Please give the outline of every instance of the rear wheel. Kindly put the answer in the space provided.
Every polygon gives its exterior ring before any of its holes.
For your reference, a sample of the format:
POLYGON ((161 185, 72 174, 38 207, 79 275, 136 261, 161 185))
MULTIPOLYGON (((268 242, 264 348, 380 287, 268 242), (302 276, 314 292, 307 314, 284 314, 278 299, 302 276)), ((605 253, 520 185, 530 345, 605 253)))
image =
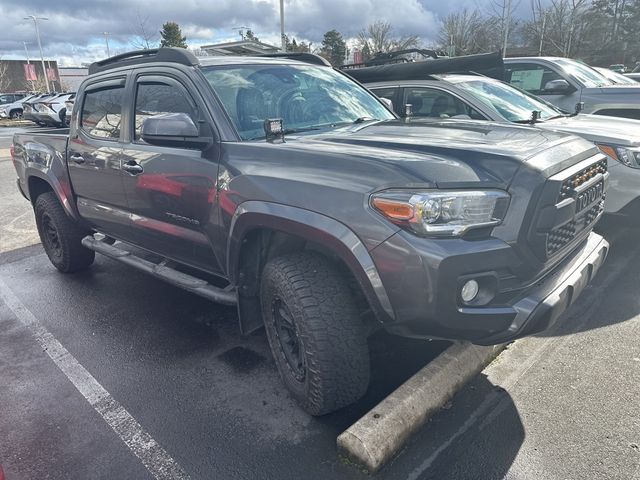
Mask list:
POLYGON ((301 406, 311 415, 323 415, 355 402, 365 393, 369 382, 369 356, 365 329, 361 322, 347 282, 343 275, 322 255, 307 252, 287 255, 271 260, 264 269, 261 284, 261 302, 266 331, 278 370, 286 386, 301 406))
POLYGON ((35 204, 35 214, 38 231, 44 248, 52 264, 60 271, 64 273, 69 273, 86 268, 94 262, 95 252, 84 247, 81 243, 82 238, 90 233, 80 227, 68 217, 62 206, 53 192, 46 192, 37 197, 35 204))

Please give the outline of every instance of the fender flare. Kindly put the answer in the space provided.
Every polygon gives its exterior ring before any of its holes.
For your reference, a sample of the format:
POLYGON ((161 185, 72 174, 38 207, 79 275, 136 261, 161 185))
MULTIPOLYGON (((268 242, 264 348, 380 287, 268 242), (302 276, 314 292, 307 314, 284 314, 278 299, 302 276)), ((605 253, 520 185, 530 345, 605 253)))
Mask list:
POLYGON ((67 169, 65 160, 61 154, 53 149, 43 144, 35 142, 30 142, 23 146, 25 167, 24 172, 25 184, 24 186, 31 202, 33 203, 32 194, 29 187, 30 179, 35 177, 45 181, 51 188, 57 197, 67 214, 73 219, 77 221, 82 221, 76 207, 70 180, 67 169))
POLYGON ((300 208, 275 203, 259 201, 246 201, 238 206, 232 219, 227 247, 227 271, 232 284, 237 284, 240 262, 239 258, 243 240, 252 230, 263 228, 291 234, 323 246, 336 254, 345 264, 354 275, 378 319, 384 322, 395 319, 395 313, 374 262, 367 249, 354 232, 341 222, 316 212, 300 208))

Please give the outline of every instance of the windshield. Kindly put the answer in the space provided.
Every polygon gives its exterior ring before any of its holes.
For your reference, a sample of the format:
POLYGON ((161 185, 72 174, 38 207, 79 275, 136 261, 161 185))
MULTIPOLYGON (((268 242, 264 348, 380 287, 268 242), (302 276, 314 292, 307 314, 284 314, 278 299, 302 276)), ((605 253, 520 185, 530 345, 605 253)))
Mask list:
POLYGON ((610 70, 606 68, 597 68, 597 71, 609 79, 612 83, 617 84, 634 84, 638 83, 632 79, 614 71, 610 70))
POLYGON ((205 67, 201 70, 218 96, 242 139, 247 140, 264 138, 264 120, 279 118, 283 120, 285 132, 305 131, 353 123, 367 119, 390 119, 395 118, 373 95, 343 75, 330 68, 305 65, 237 65, 217 67, 205 67))
POLYGON ((550 104, 513 86, 500 82, 481 78, 470 80, 456 83, 456 86, 468 92, 476 98, 495 110, 504 118, 509 121, 516 122, 525 122, 531 119, 533 111, 539 111, 541 115, 539 119, 543 120, 558 116, 563 114, 563 112, 550 104))
POLYGON ((558 59, 554 61, 567 72, 588 88, 599 87, 611 84, 610 80, 609 80, 601 74, 590 67, 570 59, 558 59))

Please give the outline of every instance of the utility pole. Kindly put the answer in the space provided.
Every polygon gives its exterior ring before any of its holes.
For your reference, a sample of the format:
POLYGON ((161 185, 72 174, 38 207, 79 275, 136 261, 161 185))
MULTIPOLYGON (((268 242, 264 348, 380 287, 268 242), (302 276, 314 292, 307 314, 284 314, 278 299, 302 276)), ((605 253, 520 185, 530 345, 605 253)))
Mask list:
POLYGON ((286 53, 286 38, 285 34, 284 17, 284 0, 280 0, 280 16, 281 38, 281 50, 286 53))
POLYGON ((110 53, 109 44, 108 38, 110 34, 109 32, 102 32, 103 36, 104 34, 106 45, 107 57, 110 57, 110 53))
POLYGON ((542 27, 540 42, 539 49, 539 56, 542 56, 543 44, 544 37, 545 33, 547 16, 547 12, 545 12, 543 16, 543 20, 542 27))
POLYGON ((26 20, 33 20, 35 27, 38 45, 40 53, 41 59, 41 63, 47 90, 47 93, 50 89, 47 72, 45 66, 44 58, 42 49, 40 36, 38 24, 38 20, 49 20, 45 17, 39 17, 31 15, 23 18, 26 20))
POLYGON ((511 16, 512 0, 508 0, 507 7, 507 11, 506 16, 504 20, 504 38, 502 56, 506 58, 507 45, 508 41, 511 16))

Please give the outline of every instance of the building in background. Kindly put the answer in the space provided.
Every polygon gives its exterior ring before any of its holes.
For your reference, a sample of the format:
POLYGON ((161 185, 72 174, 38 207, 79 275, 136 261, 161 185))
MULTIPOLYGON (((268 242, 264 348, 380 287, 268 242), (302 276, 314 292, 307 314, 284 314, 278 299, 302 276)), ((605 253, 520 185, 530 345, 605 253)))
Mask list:
POLYGON ((88 75, 88 67, 59 67, 58 70, 61 83, 65 91, 70 91, 76 92, 80 84, 88 75))
MULTIPOLYGON (((8 92, 42 91, 46 90, 46 85, 41 60, 33 60, 29 62, 26 60, 0 60, 0 91, 8 92)), ((46 72, 51 91, 61 91, 61 87, 57 62, 53 60, 45 60, 45 66, 46 72)))
POLYGON ((275 53, 279 52, 280 48, 263 42, 251 40, 242 40, 234 42, 229 42, 217 44, 205 45, 199 48, 208 55, 213 56, 238 55, 257 55, 275 53))

